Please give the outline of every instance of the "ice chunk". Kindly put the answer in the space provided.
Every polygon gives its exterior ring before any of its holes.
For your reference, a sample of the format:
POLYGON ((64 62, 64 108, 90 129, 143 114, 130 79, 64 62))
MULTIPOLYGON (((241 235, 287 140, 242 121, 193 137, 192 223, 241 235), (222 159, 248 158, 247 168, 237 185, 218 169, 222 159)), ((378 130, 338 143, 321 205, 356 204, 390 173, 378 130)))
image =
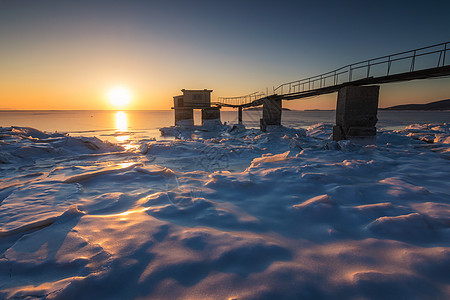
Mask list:
POLYGON ((137 166, 138 166, 142 165, 139 163, 124 163, 124 164, 106 168, 102 169, 98 171, 89 172, 85 172, 81 174, 72 176, 69 177, 64 180, 65 183, 76 183, 84 181, 98 176, 115 173, 119 173, 131 170, 137 166))
POLYGON ((367 226, 370 231, 376 234, 390 238, 419 242, 433 240, 436 236, 435 232, 426 219, 420 213, 410 213, 412 214, 390 217, 382 217, 378 218, 367 226))
POLYGON ((402 195, 407 193, 428 194, 429 194, 429 190, 424 187, 418 186, 416 186, 405 181, 401 178, 397 177, 390 177, 392 178, 387 178, 380 181, 380 183, 386 184, 391 186, 391 189, 389 193, 396 196, 402 195))
POLYGON ((252 163, 250 164, 253 166, 257 166, 263 163, 274 162, 286 161, 290 152, 291 151, 286 151, 286 152, 279 154, 271 155, 273 154, 266 154, 261 157, 253 159, 252 163))

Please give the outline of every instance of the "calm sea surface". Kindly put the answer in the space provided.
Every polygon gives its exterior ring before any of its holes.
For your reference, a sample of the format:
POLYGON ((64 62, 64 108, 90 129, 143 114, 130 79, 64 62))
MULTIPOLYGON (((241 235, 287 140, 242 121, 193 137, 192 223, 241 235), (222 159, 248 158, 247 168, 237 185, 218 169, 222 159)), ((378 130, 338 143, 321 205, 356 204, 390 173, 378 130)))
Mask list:
MULTIPOLYGON (((45 111, 0 111, 0 126, 4 127, 11 126, 19 126, 30 127, 49 132, 66 132, 73 136, 83 135, 93 136, 112 141, 123 141, 129 139, 160 138, 159 128, 173 125, 174 121, 173 110, 165 111, 45 111)), ((379 111, 377 128, 399 129, 411 124, 450 123, 450 111, 429 112, 425 111, 379 111)), ((334 124, 335 111, 283 111, 282 123, 287 127, 304 128, 317 123, 325 123, 334 124)), ((244 111, 243 118, 244 124, 248 127, 259 127, 260 111, 244 111)), ((237 111, 221 111, 221 121, 230 124, 237 123, 237 111)), ((194 119, 197 125, 201 122, 200 111, 195 111, 194 119)))

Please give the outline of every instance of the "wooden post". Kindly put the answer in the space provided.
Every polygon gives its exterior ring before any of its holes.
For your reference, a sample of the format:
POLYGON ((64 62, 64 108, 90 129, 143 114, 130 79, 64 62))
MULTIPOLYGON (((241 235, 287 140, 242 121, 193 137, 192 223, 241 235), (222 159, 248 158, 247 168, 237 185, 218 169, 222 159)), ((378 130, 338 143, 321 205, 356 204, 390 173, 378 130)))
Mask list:
POLYGON ((243 120, 242 122, 242 114, 243 110, 242 106, 239 106, 238 109, 238 123, 241 124, 242 124, 243 120))

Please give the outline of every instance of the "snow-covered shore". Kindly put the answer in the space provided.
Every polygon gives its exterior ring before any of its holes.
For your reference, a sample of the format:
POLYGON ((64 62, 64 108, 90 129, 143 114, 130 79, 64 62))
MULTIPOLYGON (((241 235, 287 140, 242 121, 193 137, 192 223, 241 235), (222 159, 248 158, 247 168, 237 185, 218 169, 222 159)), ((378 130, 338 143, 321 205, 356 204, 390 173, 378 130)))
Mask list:
POLYGON ((0 129, 0 298, 89 299, 317 299, 341 298, 354 299, 450 299, 450 124, 411 125, 400 131, 379 131, 376 145, 359 146, 348 141, 334 142, 330 141, 331 125, 318 124, 307 129, 272 128, 267 134, 250 128, 224 126, 213 131, 165 129, 166 134, 176 134, 177 140, 143 140, 120 146, 89 137, 72 137, 62 134, 48 134, 32 128, 6 127, 0 129))

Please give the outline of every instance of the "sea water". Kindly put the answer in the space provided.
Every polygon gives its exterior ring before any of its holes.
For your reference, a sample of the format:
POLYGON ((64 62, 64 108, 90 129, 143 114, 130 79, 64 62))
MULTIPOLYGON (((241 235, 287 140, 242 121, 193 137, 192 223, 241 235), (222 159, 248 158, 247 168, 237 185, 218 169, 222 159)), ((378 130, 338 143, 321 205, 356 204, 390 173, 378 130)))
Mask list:
MULTIPOLYGON (((0 111, 0 126, 4 127, 13 126, 26 126, 49 132, 65 132, 72 136, 95 136, 113 142, 122 142, 129 139, 135 140, 153 138, 158 139, 165 138, 160 135, 159 128, 174 125, 174 114, 172 110, 144 111, 63 111, 0 111)), ((401 129, 411 124, 442 123, 450 123, 450 111, 379 111, 377 127, 385 129, 401 129)), ((335 124, 335 111, 283 111, 282 122, 284 126, 295 128, 305 128, 318 123, 335 124)), ((262 111, 243 111, 243 121, 246 126, 252 128, 258 128, 262 111)), ((236 124, 238 120, 237 110, 231 111, 222 110, 220 119, 228 124, 236 124)), ((200 125, 201 121, 200 110, 195 110, 194 119, 196 125, 200 125)))

